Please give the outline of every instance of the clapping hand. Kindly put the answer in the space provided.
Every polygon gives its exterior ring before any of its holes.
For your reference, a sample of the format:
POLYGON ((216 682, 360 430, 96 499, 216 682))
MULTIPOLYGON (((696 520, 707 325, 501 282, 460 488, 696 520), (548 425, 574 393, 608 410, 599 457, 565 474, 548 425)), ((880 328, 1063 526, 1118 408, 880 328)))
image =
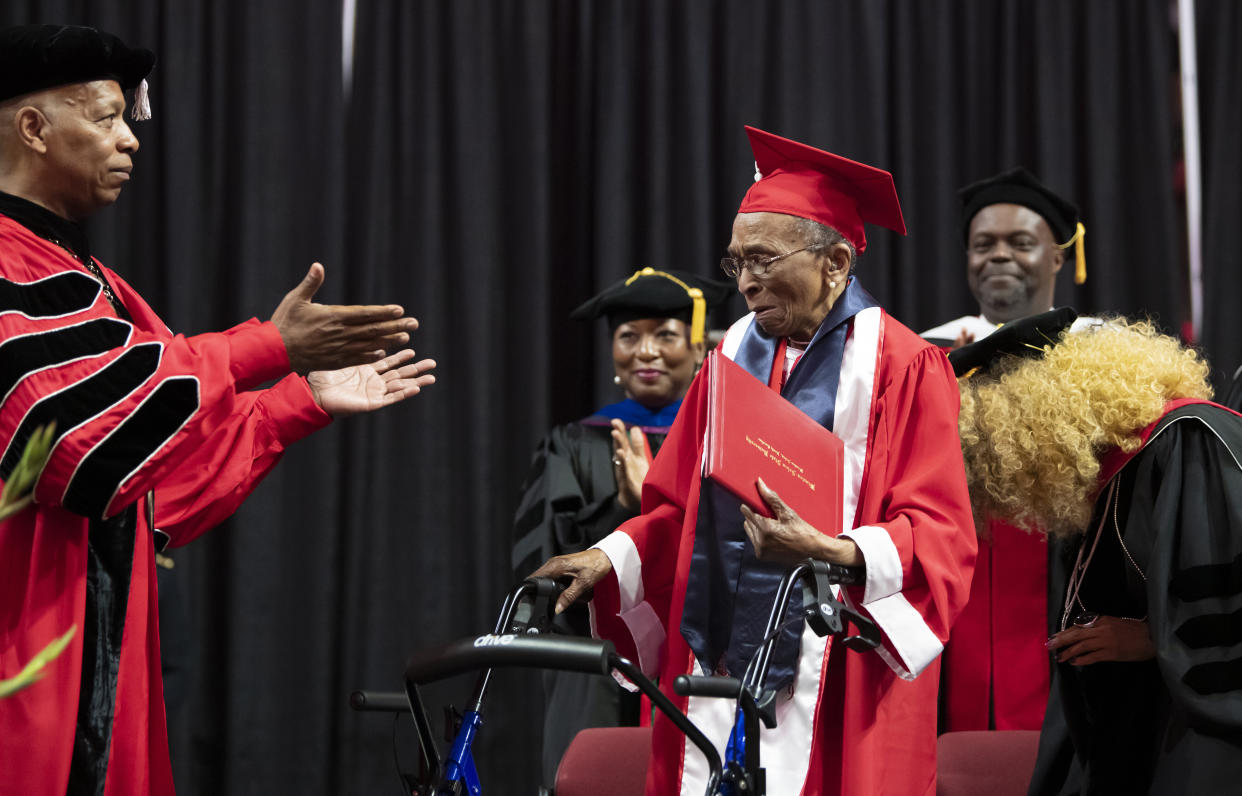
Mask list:
POLYGON ((957 336, 951 346, 951 350, 955 350, 964 346, 973 343, 977 335, 965 329, 962 329, 957 336))
POLYGON ((641 502, 641 491, 643 482, 649 469, 649 462, 647 458, 645 436, 639 427, 631 427, 627 432, 624 422, 614 418, 611 422, 611 435, 613 443, 613 460, 614 475, 617 485, 617 502, 630 511, 637 511, 641 502))

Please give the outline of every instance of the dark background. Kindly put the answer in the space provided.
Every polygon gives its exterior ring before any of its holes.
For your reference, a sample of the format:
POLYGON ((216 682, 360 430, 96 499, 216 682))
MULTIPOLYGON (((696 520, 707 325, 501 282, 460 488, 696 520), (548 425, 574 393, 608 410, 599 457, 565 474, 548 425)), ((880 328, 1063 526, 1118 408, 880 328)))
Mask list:
MULTIPOLYGON (((1019 163, 1083 206, 1089 281, 1077 289, 1064 268, 1057 298, 1086 312, 1149 314, 1176 332, 1188 321, 1180 184, 1180 111, 1173 9, 1168 0, 787 0, 359 0, 352 88, 343 92, 340 0, 125 0, 9 2, 0 9, 0 23, 67 22, 95 25, 158 53, 150 83, 155 119, 134 127, 142 142, 132 187, 90 224, 97 254, 132 281, 178 332, 206 332, 269 313, 316 258, 328 265, 323 301, 401 302, 423 322, 414 347, 439 361, 439 384, 411 402, 376 416, 346 420, 295 447, 231 522, 175 556, 194 668, 187 703, 173 715, 171 741, 181 793, 395 793, 390 718, 351 713, 345 699, 352 687, 397 688, 406 655, 418 648, 489 628, 509 583, 508 528, 531 448, 546 429, 614 399, 604 331, 568 322, 568 311, 591 293, 647 264, 712 274, 753 168, 742 126, 745 122, 893 171, 911 232, 907 240, 873 227, 860 278, 891 312, 917 330, 975 310, 966 288, 955 189, 1019 163)), ((1242 215, 1242 8, 1229 0, 1197 0, 1205 191, 1205 350, 1222 373, 1242 362, 1235 306, 1242 293, 1235 244, 1242 215)), ((488 793, 531 793, 536 769, 533 678, 507 673, 491 696, 478 752, 488 793)), ((433 701, 464 701, 468 680, 433 690, 433 701)), ((412 762, 411 730, 397 728, 399 754, 412 762)))

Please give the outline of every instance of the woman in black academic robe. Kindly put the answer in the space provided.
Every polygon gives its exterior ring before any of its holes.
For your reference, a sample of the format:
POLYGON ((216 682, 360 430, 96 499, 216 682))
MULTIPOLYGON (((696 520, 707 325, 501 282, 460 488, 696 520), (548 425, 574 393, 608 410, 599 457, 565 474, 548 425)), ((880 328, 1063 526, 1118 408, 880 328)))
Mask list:
POLYGON ((1030 794, 1218 794, 1242 792, 1242 467, 1242 417, 1214 404, 1195 402, 1171 410, 1150 429, 1146 444, 1109 480, 1096 503, 1092 526, 1075 550, 1061 628, 1048 643, 1057 661, 1053 684, 1061 710, 1045 720, 1039 761, 1030 794))
POLYGON ((1195 353, 1146 324, 1115 320, 1085 331, 1061 333, 1073 317, 1054 320, 1051 313, 1009 325, 986 340, 953 353, 963 397, 960 431, 977 518, 994 516, 1045 529, 1065 540, 1066 587, 1048 647, 1056 662, 1031 795, 1242 793, 1242 416, 1208 401, 1207 366, 1195 353))
MULTIPOLYGON (((625 399, 605 406, 586 418, 554 428, 537 446, 515 516, 512 560, 516 576, 523 578, 551 557, 589 548, 638 513, 642 482, 652 458, 657 452, 706 353, 704 330, 706 309, 725 300, 734 287, 681 272, 643 269, 587 301, 570 316, 577 319, 607 318, 612 335, 612 353, 616 382, 625 399)), ((543 677, 545 696, 542 765, 544 784, 551 787, 560 758, 577 731, 588 727, 636 725, 639 719, 639 700, 607 677, 548 671, 543 677)), ((586 603, 573 606, 557 619, 562 632, 590 635, 586 603)))

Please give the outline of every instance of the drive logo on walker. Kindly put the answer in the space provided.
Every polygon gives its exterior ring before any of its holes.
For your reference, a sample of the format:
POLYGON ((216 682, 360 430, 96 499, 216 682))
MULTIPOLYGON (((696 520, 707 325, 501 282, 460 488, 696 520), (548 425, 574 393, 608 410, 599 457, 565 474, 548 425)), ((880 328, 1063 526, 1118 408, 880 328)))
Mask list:
POLYGON ((475 638, 473 644, 474 647, 480 647, 503 646, 510 644, 517 636, 513 634, 508 634, 500 635, 489 634, 475 638))

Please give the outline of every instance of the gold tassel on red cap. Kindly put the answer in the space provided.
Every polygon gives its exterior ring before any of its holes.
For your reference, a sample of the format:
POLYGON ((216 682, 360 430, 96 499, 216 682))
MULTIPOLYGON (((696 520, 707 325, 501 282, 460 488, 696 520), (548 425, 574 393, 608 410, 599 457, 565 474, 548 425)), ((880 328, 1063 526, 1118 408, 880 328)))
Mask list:
POLYGON ((666 272, 658 270, 648 266, 636 272, 626 280, 625 284, 630 286, 637 278, 645 276, 659 276, 669 279, 681 287, 691 299, 692 307, 690 338, 690 344, 692 345, 703 341, 704 337, 706 317, 706 302, 702 289, 695 287, 691 287, 682 280, 666 272))
POLYGON ((1074 283, 1080 285, 1086 281, 1085 250, 1084 242, 1085 236, 1085 226, 1078 221, 1075 233, 1067 242, 1057 245, 1062 249, 1066 249, 1073 244, 1075 248, 1075 272, 1074 283))

